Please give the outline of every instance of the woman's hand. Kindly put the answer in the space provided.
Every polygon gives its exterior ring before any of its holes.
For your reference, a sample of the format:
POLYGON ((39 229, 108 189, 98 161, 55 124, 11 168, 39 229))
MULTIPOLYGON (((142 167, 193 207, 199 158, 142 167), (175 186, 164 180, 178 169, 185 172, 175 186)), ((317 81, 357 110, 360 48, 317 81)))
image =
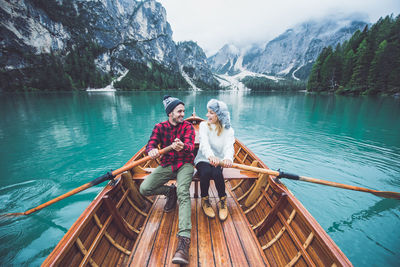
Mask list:
POLYGON ((211 165, 215 167, 219 165, 220 160, 218 158, 214 156, 210 156, 208 159, 211 165))
POLYGON ((222 162, 222 166, 225 168, 229 168, 232 167, 232 161, 229 159, 224 159, 222 162))

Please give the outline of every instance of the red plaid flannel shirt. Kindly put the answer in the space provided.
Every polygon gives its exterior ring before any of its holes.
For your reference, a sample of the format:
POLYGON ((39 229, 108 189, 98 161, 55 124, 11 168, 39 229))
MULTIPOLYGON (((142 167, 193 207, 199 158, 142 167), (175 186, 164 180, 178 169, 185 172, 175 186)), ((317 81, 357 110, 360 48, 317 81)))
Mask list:
POLYGON ((160 160, 161 166, 165 167, 171 165, 172 171, 178 170, 183 164, 188 163, 193 163, 194 157, 193 150, 194 152, 195 131, 193 125, 189 122, 185 121, 175 126, 171 125, 168 120, 167 121, 156 124, 153 130, 147 145, 146 150, 147 154, 151 149, 158 148, 159 143, 162 149, 172 144, 175 138, 179 138, 184 144, 184 148, 180 151, 171 150, 169 153, 163 154, 160 160))

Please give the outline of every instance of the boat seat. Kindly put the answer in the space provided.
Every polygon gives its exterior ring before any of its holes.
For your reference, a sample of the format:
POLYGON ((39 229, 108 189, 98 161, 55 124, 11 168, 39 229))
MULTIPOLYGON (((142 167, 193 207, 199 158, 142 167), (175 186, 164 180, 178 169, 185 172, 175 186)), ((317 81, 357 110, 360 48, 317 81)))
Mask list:
MULTIPOLYGON (((258 173, 246 171, 244 171, 234 168, 223 168, 223 175, 225 180, 242 179, 257 179, 258 177, 258 173)), ((139 167, 140 172, 136 172, 132 173, 132 178, 135 180, 143 180, 156 168, 141 168, 139 167)), ((198 175, 198 172, 195 167, 195 171, 194 171, 192 180, 195 184, 195 188, 194 197, 197 198, 199 194, 198 195, 198 191, 199 183, 200 179, 198 175)), ((176 177, 171 179, 175 181, 176 177)))

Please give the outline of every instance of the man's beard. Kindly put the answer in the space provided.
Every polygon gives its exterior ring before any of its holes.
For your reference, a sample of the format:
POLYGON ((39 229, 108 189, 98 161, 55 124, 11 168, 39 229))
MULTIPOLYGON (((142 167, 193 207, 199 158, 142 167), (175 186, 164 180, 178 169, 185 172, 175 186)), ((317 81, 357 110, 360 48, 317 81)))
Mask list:
POLYGON ((183 117, 174 117, 176 118, 172 118, 173 122, 177 124, 182 123, 183 119, 183 117))

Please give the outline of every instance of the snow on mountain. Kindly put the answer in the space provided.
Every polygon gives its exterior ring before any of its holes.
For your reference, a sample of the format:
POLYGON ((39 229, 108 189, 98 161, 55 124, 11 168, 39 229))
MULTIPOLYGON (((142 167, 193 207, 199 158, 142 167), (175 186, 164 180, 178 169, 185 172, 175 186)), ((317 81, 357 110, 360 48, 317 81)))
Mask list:
POLYGON ((283 78, 257 73, 246 70, 242 70, 242 71, 234 75, 222 74, 217 74, 216 77, 220 83, 220 87, 230 90, 242 91, 251 90, 245 86, 241 81, 244 78, 248 76, 255 77, 263 77, 272 80, 276 82, 283 79, 283 78))
POLYGON ((227 44, 221 48, 215 55, 207 59, 208 64, 209 64, 214 72, 218 74, 225 74, 227 73, 232 74, 238 69, 235 69, 236 64, 238 59, 240 56, 240 49, 235 46, 231 44, 227 44))
POLYGON ((267 43, 262 47, 254 46, 249 49, 241 50, 232 44, 226 45, 222 48, 214 55, 207 59, 213 71, 218 74, 232 76, 237 78, 246 74, 246 70, 252 73, 267 74, 270 78, 279 77, 284 77, 296 80, 307 80, 312 65, 324 47, 330 46, 335 47, 338 43, 342 43, 350 38, 356 30, 362 30, 367 24, 366 22, 345 18, 334 20, 308 21, 289 29, 274 39, 267 43), (237 75, 242 72, 244 74, 237 75))
POLYGON ((321 21, 311 21, 300 24, 293 28, 288 30, 276 38, 269 42, 261 53, 245 66, 249 70, 260 73, 266 73, 274 75, 279 74, 289 74, 295 70, 312 63, 317 57, 324 47, 330 46, 335 47, 338 43, 342 43, 351 37, 354 32, 365 27, 366 23, 358 21, 350 21, 347 19, 342 21, 327 20, 321 21))

